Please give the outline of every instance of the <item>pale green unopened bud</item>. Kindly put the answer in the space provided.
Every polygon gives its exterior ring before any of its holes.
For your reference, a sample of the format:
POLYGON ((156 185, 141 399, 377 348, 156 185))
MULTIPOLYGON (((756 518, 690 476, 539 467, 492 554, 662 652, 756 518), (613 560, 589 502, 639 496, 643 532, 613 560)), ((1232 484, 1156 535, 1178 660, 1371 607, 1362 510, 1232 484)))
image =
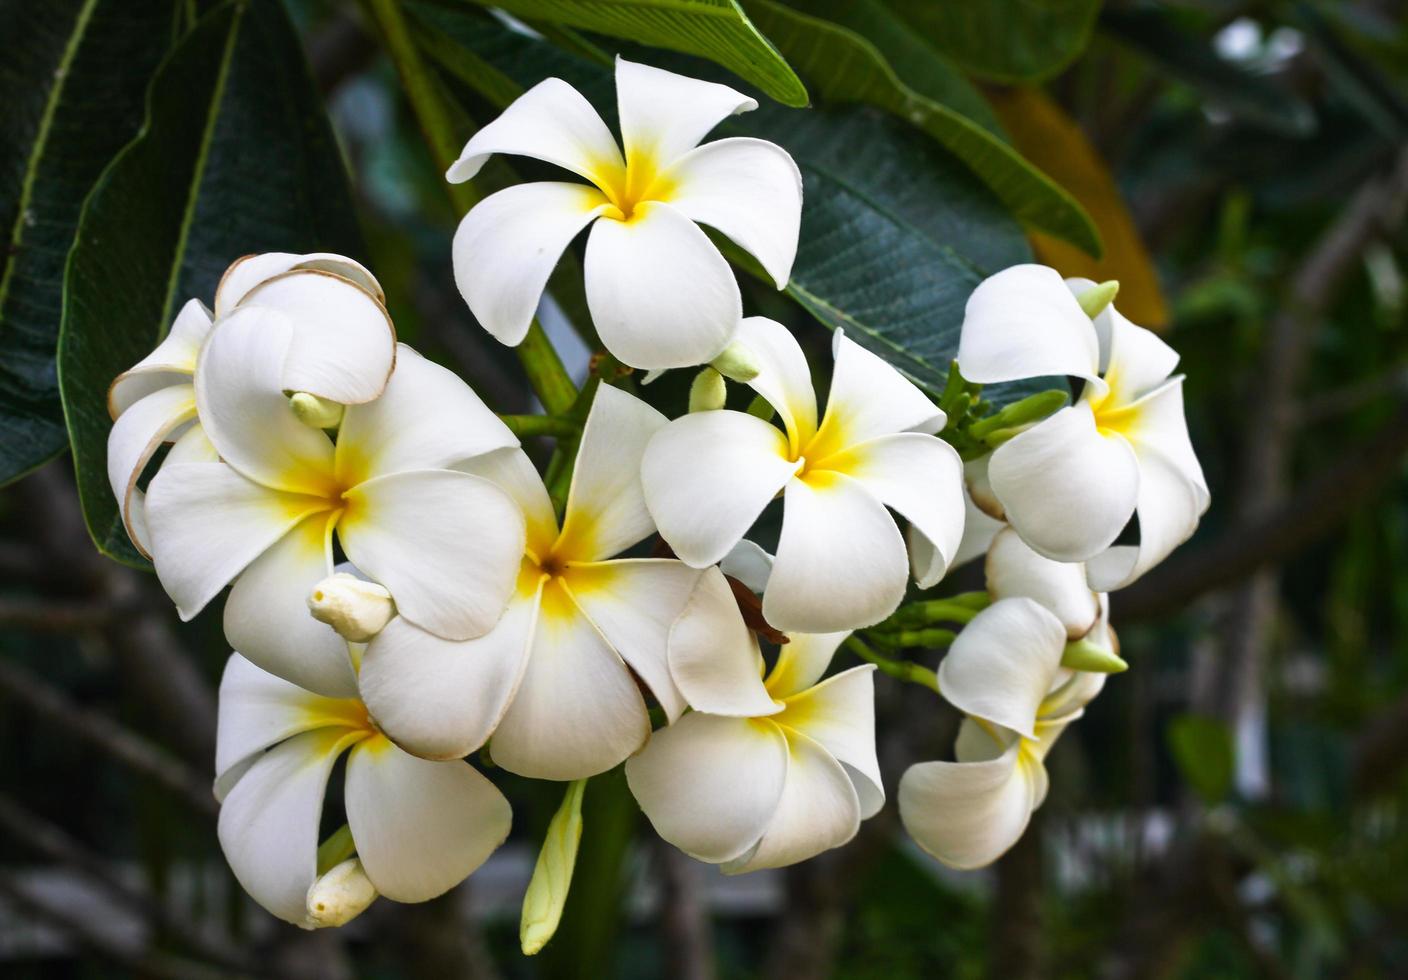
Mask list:
POLYGON ((1116 280, 1111 280, 1099 284, 1088 289, 1078 297, 1078 301, 1083 311, 1092 319, 1099 315, 1115 298, 1118 292, 1120 283, 1116 280))
POLYGON ((305 424, 317 429, 335 429, 340 425, 344 411, 343 405, 306 392, 297 392, 289 397, 290 406, 297 418, 305 424))
POLYGON ((705 367, 696 376, 691 385, 688 411, 692 413, 722 409, 726 401, 727 391, 726 383, 721 373, 711 367, 705 367))
POLYGON ((1097 673, 1119 673, 1128 669, 1128 664, 1109 647, 1094 642, 1088 639, 1082 639, 1067 644, 1062 657, 1061 665, 1069 669, 1097 673))
POLYGON ((762 367, 753 353, 745 345, 735 342, 728 347, 709 364, 725 377, 736 382, 747 383, 757 377, 762 367))
POLYGON ((317 584, 308 597, 308 606, 313 617, 330 626, 343 637, 352 642, 367 642, 378 634, 395 614, 396 608, 388 590, 378 584, 366 581, 348 573, 336 573, 317 584))
POLYGON ((562 803, 549 824, 523 903, 520 930, 520 941, 523 954, 531 956, 539 952, 552 937, 558 927, 571 883, 583 826, 581 812, 586 780, 578 780, 569 784, 562 803))
POLYGON ((339 927, 360 915, 378 896, 378 892, 367 876, 359 859, 353 857, 338 864, 315 881, 307 893, 306 906, 309 923, 315 928, 339 927))

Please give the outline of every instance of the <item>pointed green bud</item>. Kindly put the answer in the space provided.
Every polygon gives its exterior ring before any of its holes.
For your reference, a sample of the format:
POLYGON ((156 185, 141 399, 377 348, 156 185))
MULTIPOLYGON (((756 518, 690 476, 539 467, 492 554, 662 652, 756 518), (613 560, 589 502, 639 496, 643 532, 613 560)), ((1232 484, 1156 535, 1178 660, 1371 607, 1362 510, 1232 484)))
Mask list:
POLYGON ((397 612, 389 591, 379 584, 367 581, 347 573, 336 573, 319 582, 308 596, 307 603, 312 617, 330 626, 345 639, 354 642, 367 642, 377 635, 397 612))
POLYGON ((757 377, 761 370, 761 366, 755 356, 745 345, 735 342, 728 347, 709 364, 726 378, 735 382, 746 383, 757 377))
POLYGON ((1067 391, 1060 389, 1048 389, 1007 405, 995 413, 972 424, 968 430, 968 434, 991 444, 998 433, 1013 430, 1004 438, 1009 438, 1021 431, 1023 427, 1044 419, 1066 405, 1070 397, 1067 391))
POLYGON ((1097 644, 1087 639, 1082 639, 1067 644, 1062 657, 1061 665, 1072 670, 1109 674, 1120 673, 1128 669, 1128 664, 1109 647, 1097 644))
POLYGON ((688 412, 692 413, 722 409, 726 401, 727 389, 722 373, 711 367, 704 367, 691 383, 688 412))
POLYGON ((1088 289, 1078 297, 1078 301, 1083 311, 1092 319, 1098 316, 1115 298, 1118 292, 1120 283, 1116 280, 1111 280, 1099 284, 1088 289))
POLYGON ((524 955, 536 955, 556 932, 570 887, 583 827, 581 812, 586 780, 578 780, 569 784, 562 803, 549 824, 523 903, 520 930, 520 943, 524 955))
POLYGON ((378 896, 378 892, 367 876, 359 859, 353 857, 339 863, 316 880, 309 889, 306 899, 307 920, 315 928, 340 927, 360 915, 378 896))
POLYGON ((305 424, 318 429, 335 429, 340 425, 344 411, 343 405, 306 392, 297 392, 289 397, 290 406, 297 418, 305 424))

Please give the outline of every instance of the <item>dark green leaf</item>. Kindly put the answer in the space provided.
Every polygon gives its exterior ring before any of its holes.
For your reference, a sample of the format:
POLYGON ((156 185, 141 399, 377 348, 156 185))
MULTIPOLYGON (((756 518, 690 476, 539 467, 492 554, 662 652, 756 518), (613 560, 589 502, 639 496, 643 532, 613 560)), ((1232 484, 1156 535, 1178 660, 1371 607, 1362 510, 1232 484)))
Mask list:
POLYGON ((803 107, 808 101, 806 89, 781 54, 753 25, 735 0, 481 0, 485 5, 499 8, 519 17, 569 26, 683 53, 705 57, 726 68, 783 104, 803 107))
POLYGON ((1226 725, 1217 719, 1198 715, 1184 714, 1172 719, 1167 730, 1169 748, 1183 778, 1207 805, 1212 805, 1222 801, 1231 790, 1234 771, 1234 751, 1231 735, 1226 725))
POLYGON ((997 82, 1032 82, 1049 78, 1068 64, 1086 47, 1100 0, 886 0, 891 9, 946 56, 973 75, 997 82))
POLYGON ((271 0, 233 0, 208 14, 163 64, 153 82, 143 132, 110 164, 84 206, 77 240, 69 258, 59 361, 61 386, 85 518, 99 549, 120 561, 139 562, 123 530, 105 473, 106 440, 110 425, 104 398, 111 379, 152 349, 185 299, 194 296, 209 302, 222 271, 235 257, 252 252, 329 250, 356 255, 361 248, 342 161, 293 30, 281 5, 271 0))
POLYGON ((770 0, 747 0, 750 13, 823 98, 833 102, 870 104, 905 119, 927 133, 968 166, 1019 220, 1030 227, 1045 231, 1098 255, 1101 241, 1092 221, 1073 197, 1009 146, 985 101, 935 50, 877 0, 819 0, 806 4, 806 14, 770 0))
POLYGON ((13 479, 60 452, 67 442, 57 384, 54 359, 60 319, 64 261, 73 238, 83 198, 113 155, 134 136, 140 124, 146 82, 171 44, 175 18, 173 0, 3 0, 0 4, 0 36, 9 40, 0 68, 0 224, 6 236, 0 262, 0 484, 13 479))

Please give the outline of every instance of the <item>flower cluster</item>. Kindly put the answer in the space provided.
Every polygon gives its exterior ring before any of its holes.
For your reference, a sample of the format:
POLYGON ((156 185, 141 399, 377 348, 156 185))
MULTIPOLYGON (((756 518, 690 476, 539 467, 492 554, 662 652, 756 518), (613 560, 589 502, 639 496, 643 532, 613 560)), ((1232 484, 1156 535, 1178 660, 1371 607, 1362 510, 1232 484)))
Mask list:
POLYGON ((534 87, 470 140, 448 179, 469 180, 492 153, 532 155, 588 180, 517 185, 487 197, 465 216, 453 243, 457 283, 480 323, 505 344, 522 341, 556 258, 588 223, 585 294, 604 347, 624 365, 649 371, 700 366, 690 413, 671 420, 623 386, 588 383, 579 438, 564 439, 545 479, 507 426, 455 375, 399 343, 373 274, 344 256, 268 254, 237 260, 219 284, 211 311, 192 299, 159 348, 113 383, 109 473, 128 529, 186 620, 224 592, 223 629, 232 649, 221 687, 215 788, 221 846, 246 891, 277 916, 306 928, 342 924, 379 896, 417 902, 439 895, 476 869, 510 832, 510 804, 467 756, 528 778, 577 782, 620 766, 653 828, 682 851, 734 873, 795 863, 846 842, 886 801, 875 745, 874 672, 922 679, 964 714, 953 761, 913 765, 899 783, 900 815, 920 845, 956 868, 988 864, 1016 840, 1046 791, 1045 753, 1121 662, 1103 593, 1135 579, 1190 534, 1209 499, 1186 433, 1172 351, 1115 312, 1110 290, 1027 265, 996 274, 973 292, 963 330, 953 418, 891 365, 837 330, 823 411, 802 346, 781 323, 743 315, 734 273, 696 221, 749 250, 780 288, 787 283, 801 225, 801 177, 785 150, 759 139, 700 140, 725 117, 755 104, 729 88, 618 60, 617 87, 622 147, 579 93, 555 78, 534 87), (975 426, 976 383, 1056 375, 1083 380, 1075 404, 1027 419, 1017 405, 975 426), (941 582, 951 567, 986 551, 986 592, 904 602, 941 582), (326 787, 344 754, 343 827, 320 841, 326 787), (723 408, 723 376, 748 384, 757 397, 747 413, 723 408), (761 515, 781 498, 775 557, 757 545, 761 515), (907 648, 948 645, 937 674, 900 658, 907 648), (831 671, 843 647, 870 663, 831 671), (1137 513, 1138 543, 1116 540, 1137 513), (931 623, 961 624, 955 638, 931 623))

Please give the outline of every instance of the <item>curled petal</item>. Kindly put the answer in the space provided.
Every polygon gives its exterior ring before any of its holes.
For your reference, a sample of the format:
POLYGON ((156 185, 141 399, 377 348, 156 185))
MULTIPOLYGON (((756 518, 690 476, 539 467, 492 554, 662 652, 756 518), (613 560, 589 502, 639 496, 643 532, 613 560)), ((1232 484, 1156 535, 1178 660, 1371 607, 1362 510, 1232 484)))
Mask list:
POLYGON ((827 455, 879 436, 908 431, 933 434, 941 430, 947 421, 945 415, 928 397, 887 362, 854 342, 838 329, 832 334, 835 368, 825 414, 815 444, 807 449, 815 463, 827 455))
POLYGON ((841 643, 850 635, 849 631, 826 633, 810 633, 796 632, 789 634, 789 642, 781 646, 778 658, 767 678, 766 685, 768 691, 773 697, 785 699, 808 689, 817 683, 824 674, 841 643))
MULTIPOLYGON (((1128 404, 1161 385, 1169 378, 1179 362, 1178 353, 1151 331, 1133 324, 1111 304, 1095 318, 1094 325, 1100 339, 1102 376, 1110 391, 1110 397, 1115 404, 1128 404)), ((1082 291, 1072 286, 1072 290, 1078 297, 1082 291)))
POLYGON ((107 456, 108 477, 115 497, 119 504, 129 537, 142 553, 150 556, 144 516, 134 512, 145 509, 143 495, 136 485, 154 452, 196 416, 194 388, 188 384, 177 384, 155 390, 135 403, 119 417, 109 433, 107 456))
POLYGON ((304 254, 272 252, 242 256, 229 266, 218 284, 215 295, 215 317, 222 317, 235 308, 253 288, 270 279, 296 269, 312 269, 329 272, 351 281, 366 291, 379 302, 384 304, 385 298, 382 288, 370 271, 353 259, 333 253, 308 253, 304 254))
POLYGON ((1068 638, 1074 640, 1084 636, 1093 628, 1099 613, 1097 598, 1086 581, 1085 569, 1081 564, 1056 562, 1041 556, 1026 545, 1010 527, 997 532, 988 553, 985 570, 988 590, 993 599, 1024 597, 1034 600, 1055 615, 1065 627, 1068 638))
POLYGON ((802 733, 817 742, 847 768, 860 798, 862 819, 872 816, 884 805, 884 791, 876 752, 875 735, 873 665, 866 664, 849 669, 787 699, 785 710, 774 719, 779 724, 802 733))
MULTIPOLYGON (((973 503, 971 496, 965 493, 965 511, 964 532, 955 556, 949 566, 950 570, 957 568, 969 561, 985 554, 997 533, 1007 525, 1003 522, 990 517, 973 503)), ((912 554, 915 546, 915 540, 911 536, 910 543, 912 554)))
POLYGON ((454 237, 452 252, 456 284, 474 316, 494 338, 510 346, 520 343, 528 330, 551 272, 571 240, 609 205, 596 188, 570 183, 543 182, 517 185, 490 195, 474 207, 462 220, 454 237))
POLYGON ((1060 411, 997 447, 988 466, 993 490, 1003 507, 1008 521, 1035 551, 1057 561, 1084 561, 1109 547, 1132 517, 1139 493, 1139 464, 1128 441, 1120 436, 1099 433, 1089 406, 1083 402, 1060 411))
POLYGON ((938 669, 939 686, 946 700, 967 714, 986 720, 1032 739, 1038 711, 1057 674, 1066 642, 1065 630, 1053 614, 1028 598, 1000 599, 974 617, 958 635, 938 669))
MULTIPOLYGON (((753 717, 773 714, 781 709, 764 686, 761 676, 762 659, 756 638, 744 623, 731 588, 716 567, 700 573, 690 598, 669 631, 669 670, 684 700, 697 711, 718 715, 753 717)), ((673 723, 679 715, 677 711, 669 719, 673 723)))
POLYGON ((1006 852, 1020 837, 1029 822, 1036 799, 1036 787, 1025 766, 1019 762, 1019 743, 1014 740, 1001 754, 984 762, 928 762, 911 766, 901 778, 898 795, 901 820, 919 846, 949 867, 965 870, 986 866, 1006 852))
POLYGON ((707 133, 728 116, 757 108, 756 101, 726 86, 689 77, 627 60, 618 56, 615 69, 619 120, 628 160, 653 159, 660 168, 667 165, 699 143, 707 133))
POLYGON ((174 384, 188 384, 195 371, 200 350, 211 328, 212 315, 199 300, 191 299, 185 304, 178 313, 167 335, 154 350, 130 369, 119 375, 113 382, 108 393, 108 406, 111 417, 115 420, 129 407, 156 390, 174 384))
POLYGON ((745 539, 740 541, 719 561, 719 568, 725 575, 737 580, 754 593, 761 594, 765 589, 773 565, 773 556, 754 542, 745 539))
POLYGON ((527 546, 535 555, 544 556, 551 550, 558 536, 557 518, 548 491, 528 456, 520 448, 498 450, 459 463, 453 468, 486 479, 505 491, 523 511, 527 532, 527 546))
POLYGON ((428 761, 406 754, 383 737, 371 737, 354 748, 348 760, 345 796, 348 821, 360 861, 378 892, 397 902, 422 902, 444 893, 475 871, 507 837, 511 826, 511 809, 507 800, 485 777, 463 761, 428 761))
POLYGON ((700 228, 668 204, 650 202, 637 205, 631 220, 597 220, 589 236, 584 265, 585 293, 592 317, 605 348, 624 363, 642 369, 683 367, 706 363, 720 354, 732 340, 741 316, 741 297, 731 268, 700 228))
POLYGON ((787 431, 791 450, 795 454, 814 436, 818 423, 816 396, 806 358, 796 339, 786 327, 767 317, 746 317, 739 325, 737 340, 746 346, 759 365, 759 374, 749 385, 774 407, 781 418, 787 431))
POLYGON ((985 279, 973 292, 966 305, 957 358, 964 379, 984 384, 1047 376, 1076 376, 1092 381, 1098 388, 1104 385, 1098 379, 1100 352, 1095 328, 1057 272, 1045 266, 1028 264, 1013 266, 985 279))

